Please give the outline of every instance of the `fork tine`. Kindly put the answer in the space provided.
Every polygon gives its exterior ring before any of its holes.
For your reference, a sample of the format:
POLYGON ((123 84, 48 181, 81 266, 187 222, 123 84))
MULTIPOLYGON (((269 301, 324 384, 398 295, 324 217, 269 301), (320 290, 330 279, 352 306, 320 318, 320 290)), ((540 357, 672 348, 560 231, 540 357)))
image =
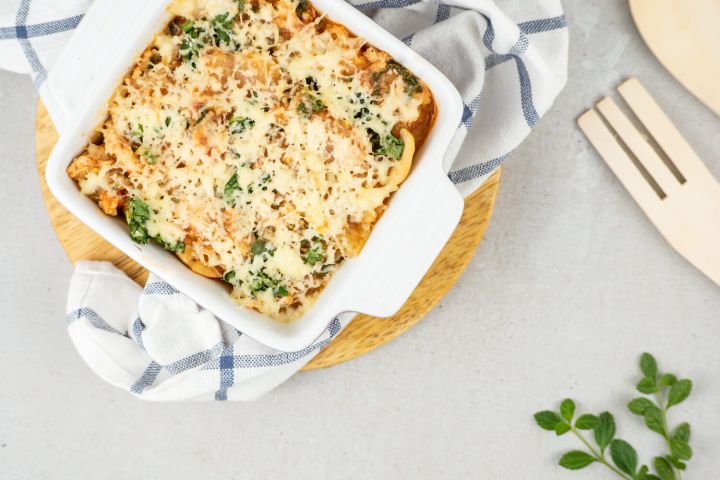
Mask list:
POLYGON ((653 188, 645 179, 630 158, 604 123, 599 115, 594 109, 590 109, 580 116, 577 121, 578 125, 610 168, 646 214, 652 219, 654 214, 658 214, 661 201, 653 188))
POLYGON ((706 181, 714 178, 703 163, 650 94, 639 81, 639 79, 632 77, 618 87, 619 92, 635 114, 687 180, 695 180, 706 181))
POLYGON ((603 116, 635 156, 666 195, 670 195, 679 188, 679 183, 659 156, 611 98, 606 97, 597 103, 597 108, 603 116))

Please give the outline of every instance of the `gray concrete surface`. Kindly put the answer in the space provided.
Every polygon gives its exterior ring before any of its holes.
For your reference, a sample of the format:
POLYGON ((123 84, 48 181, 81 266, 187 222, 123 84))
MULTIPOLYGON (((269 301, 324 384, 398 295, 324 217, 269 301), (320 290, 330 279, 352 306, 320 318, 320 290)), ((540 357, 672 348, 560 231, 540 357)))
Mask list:
POLYGON ((567 0, 566 4, 572 37, 570 82, 565 92, 534 133, 507 163, 495 217, 479 252, 457 287, 424 321, 396 341, 360 359, 328 370, 298 375, 264 399, 252 404, 146 404, 102 382, 79 360, 66 334, 63 320, 64 300, 71 268, 55 238, 41 200, 33 154, 34 89, 28 79, 0 73, 0 163, 4 177, 0 191, 0 319, 0 479, 238 478, 357 478, 614 479, 598 465, 574 474, 554 465, 562 451, 578 446, 569 436, 558 439, 533 425, 531 414, 571 395, 590 411, 609 409, 616 414, 619 435, 635 443, 644 461, 663 448, 660 438, 647 431, 623 406, 633 395, 637 356, 644 350, 653 351, 663 364, 697 382, 690 400, 671 414, 671 422, 691 421, 695 454, 685 479, 713 478, 719 467, 720 383, 720 290, 670 249, 574 127, 574 117, 629 74, 638 75, 654 93, 716 175, 720 175, 720 121, 674 81, 652 57, 632 27, 625 0, 567 0))

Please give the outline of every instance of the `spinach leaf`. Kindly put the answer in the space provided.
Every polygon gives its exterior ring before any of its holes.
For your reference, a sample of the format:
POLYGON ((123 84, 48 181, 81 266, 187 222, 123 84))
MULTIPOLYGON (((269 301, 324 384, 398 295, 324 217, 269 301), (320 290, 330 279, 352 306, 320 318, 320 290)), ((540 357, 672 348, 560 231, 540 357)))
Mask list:
POLYGON ((223 43, 227 45, 233 45, 231 37, 233 26, 233 17, 229 17, 229 13, 224 13, 213 18, 212 23, 214 34, 213 36, 214 44, 219 47, 223 43))
POLYGON ((405 91, 410 97, 422 91, 423 87, 417 77, 412 74, 409 70, 394 60, 390 60, 382 70, 374 74, 373 78, 377 90, 380 79, 389 72, 394 71, 404 80, 405 86, 405 91))
POLYGON ((234 173, 227 182, 224 187, 224 199, 227 204, 231 205, 235 205, 234 195, 236 191, 242 192, 242 188, 238 182, 237 173, 234 173))
POLYGON ((312 241, 302 240, 301 245, 301 253, 305 252, 302 257, 303 262, 309 265, 314 265, 320 262, 324 262, 326 258, 325 243, 323 242, 321 237, 313 237, 312 241))
POLYGON ((180 45, 179 52, 184 62, 190 63, 193 68, 197 67, 197 62, 199 51, 205 47, 206 43, 206 31, 201 26, 196 26, 194 22, 188 19, 181 27, 181 28, 185 35, 180 45))
POLYGON ((230 119, 229 124, 230 129, 230 133, 235 134, 240 134, 249 129, 254 127, 255 121, 251 119, 246 117, 238 116, 230 119))
POLYGON ((260 239, 257 239, 251 247, 251 255, 253 259, 257 256, 267 252, 270 256, 274 256, 275 249, 270 248, 267 243, 260 239))
POLYGON ((147 204, 141 200, 136 198, 134 198, 129 201, 126 217, 128 223, 130 236, 133 241, 140 244, 146 244, 149 238, 150 238, 147 229, 146 224, 150 217, 150 210, 147 204))
POLYGON ((184 242, 180 241, 176 243, 171 243, 164 240, 160 235, 150 236, 147 229, 147 223, 150 218, 150 209, 146 203, 136 197, 129 201, 126 215, 129 228, 129 233, 132 240, 140 244, 146 244, 150 239, 154 240, 164 248, 169 251, 174 252, 182 252, 185 248, 184 242))
POLYGON ((180 241, 176 243, 170 243, 164 240, 160 235, 156 235, 153 239, 158 243, 166 250, 173 252, 183 252, 185 248, 184 242, 180 241))
POLYGON ((383 139, 377 132, 371 129, 367 129, 372 147, 373 154, 377 156, 384 156, 396 160, 400 159, 404 150, 404 142, 391 134, 387 134, 383 139))
POLYGON ((311 114, 318 113, 327 108, 323 102, 319 98, 314 95, 310 94, 305 94, 302 101, 298 106, 298 111, 308 118, 311 114))
POLYGON ((146 148, 141 152, 141 156, 146 159, 147 163, 151 165, 155 164, 156 163, 158 159, 157 155, 153 153, 153 152, 146 148))
POLYGON ((289 293, 286 286, 281 283, 281 279, 277 279, 273 278, 266 273, 264 267, 257 272, 254 273, 250 280, 250 289, 252 294, 255 295, 256 293, 265 291, 271 289, 275 297, 286 297, 289 293))
MULTIPOLYGON (((231 284, 235 284, 236 275, 236 271, 231 270, 226 272, 223 276, 223 280, 226 282, 231 284)), ((241 280, 240 283, 242 283, 241 280)))

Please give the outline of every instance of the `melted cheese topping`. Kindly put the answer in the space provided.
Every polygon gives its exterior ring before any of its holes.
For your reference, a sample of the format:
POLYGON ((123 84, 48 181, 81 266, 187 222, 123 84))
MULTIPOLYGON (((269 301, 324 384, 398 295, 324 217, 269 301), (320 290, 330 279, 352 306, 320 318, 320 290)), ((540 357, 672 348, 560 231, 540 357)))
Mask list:
POLYGON ((306 312, 344 259, 358 254, 392 194, 408 174, 415 144, 422 141, 427 129, 411 135, 414 125, 428 125, 435 109, 429 89, 387 55, 322 16, 303 0, 174 0, 168 10, 177 16, 142 55, 109 102, 108 116, 90 145, 67 169, 84 194, 94 197, 107 214, 125 213, 133 239, 142 242, 152 238, 175 252, 198 274, 223 278, 232 286, 232 297, 243 305, 285 322, 306 312))

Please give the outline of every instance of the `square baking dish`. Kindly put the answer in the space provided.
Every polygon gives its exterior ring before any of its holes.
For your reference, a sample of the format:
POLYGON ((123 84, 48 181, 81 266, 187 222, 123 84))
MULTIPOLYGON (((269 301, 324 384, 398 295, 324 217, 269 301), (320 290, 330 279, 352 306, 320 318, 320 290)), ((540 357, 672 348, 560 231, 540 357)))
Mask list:
POLYGON ((139 54, 172 17, 165 9, 170 0, 126 0, 122 2, 95 0, 41 90, 41 95, 61 135, 48 161, 46 176, 49 189, 67 209, 103 237, 134 260, 159 276, 217 316, 257 341, 278 350, 292 351, 304 348, 320 335, 334 317, 343 312, 358 312, 380 317, 391 316, 403 305, 439 253, 458 223, 463 209, 463 199, 448 178, 443 166, 445 152, 461 121, 463 105, 460 95, 450 81, 433 66, 392 35, 343 0, 313 0, 317 9, 389 54, 423 80, 432 90, 438 109, 435 124, 423 147, 416 153, 413 168, 409 176, 394 195, 360 255, 345 262, 309 311, 292 323, 284 324, 240 306, 231 299, 222 283, 195 274, 172 254, 153 244, 139 245, 130 240, 124 220, 105 216, 93 201, 81 194, 65 169, 87 142, 89 133, 100 123, 108 99, 139 54))

